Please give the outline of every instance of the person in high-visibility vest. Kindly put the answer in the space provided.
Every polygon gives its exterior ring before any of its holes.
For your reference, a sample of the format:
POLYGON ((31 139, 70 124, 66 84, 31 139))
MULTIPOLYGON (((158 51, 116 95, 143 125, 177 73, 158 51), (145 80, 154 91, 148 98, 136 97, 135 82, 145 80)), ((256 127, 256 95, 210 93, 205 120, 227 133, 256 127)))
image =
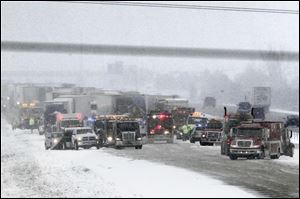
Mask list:
POLYGON ((29 120, 29 124, 31 131, 32 134, 33 132, 33 130, 35 122, 34 118, 30 118, 29 120))

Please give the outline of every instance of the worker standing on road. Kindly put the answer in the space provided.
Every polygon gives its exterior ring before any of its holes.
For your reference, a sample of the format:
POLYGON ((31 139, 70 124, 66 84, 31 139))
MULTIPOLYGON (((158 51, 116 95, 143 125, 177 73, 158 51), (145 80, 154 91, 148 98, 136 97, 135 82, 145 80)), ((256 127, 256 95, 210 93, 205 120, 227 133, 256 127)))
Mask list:
POLYGON ((30 118, 29 120, 29 124, 31 131, 32 134, 33 132, 34 125, 35 123, 34 118, 30 118))

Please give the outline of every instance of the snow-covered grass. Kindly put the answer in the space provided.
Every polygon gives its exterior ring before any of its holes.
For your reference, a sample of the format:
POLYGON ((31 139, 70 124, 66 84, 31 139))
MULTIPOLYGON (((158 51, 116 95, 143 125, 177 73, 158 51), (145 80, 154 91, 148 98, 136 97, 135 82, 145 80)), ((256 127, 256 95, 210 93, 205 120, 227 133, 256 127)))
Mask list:
POLYGON ((44 138, 36 134, 32 134, 28 131, 17 130, 13 132, 8 124, 1 120, 1 197, 240 197, 254 197, 258 196, 241 189, 224 184, 220 181, 201 174, 178 168, 140 160, 134 160, 127 158, 117 157, 107 153, 103 149, 98 150, 94 149, 74 151, 70 150, 62 151, 46 151, 43 146, 44 138))

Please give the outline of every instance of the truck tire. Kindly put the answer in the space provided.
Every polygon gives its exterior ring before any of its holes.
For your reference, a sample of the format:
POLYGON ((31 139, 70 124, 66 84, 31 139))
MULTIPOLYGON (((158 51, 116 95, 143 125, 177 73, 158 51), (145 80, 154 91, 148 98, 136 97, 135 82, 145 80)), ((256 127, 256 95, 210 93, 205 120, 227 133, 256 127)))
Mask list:
POLYGON ((294 147, 289 148, 291 147, 289 147, 288 152, 288 156, 293 157, 294 155, 294 147))
POLYGON ((200 141, 201 142, 199 142, 201 146, 206 146, 206 143, 204 143, 200 141))
POLYGON ((78 150, 79 148, 78 143, 76 141, 74 144, 75 150, 78 150))

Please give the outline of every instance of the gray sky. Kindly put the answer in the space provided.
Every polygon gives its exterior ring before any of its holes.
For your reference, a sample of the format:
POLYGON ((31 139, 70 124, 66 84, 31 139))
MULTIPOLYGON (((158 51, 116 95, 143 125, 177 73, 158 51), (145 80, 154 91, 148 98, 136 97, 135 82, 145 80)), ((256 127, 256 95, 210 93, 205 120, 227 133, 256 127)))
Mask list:
MULTIPOLYGON (((299 15, 231 12, 155 8, 78 4, 68 4, 52 2, 1 2, 1 40, 56 42, 103 44, 116 44, 189 47, 210 48, 251 49, 265 50, 269 49, 299 51, 299 15)), ((262 62, 217 60, 205 59, 130 57, 119 56, 79 55, 68 55, 1 52, 1 70, 12 70, 27 69, 31 70, 62 69, 81 70, 85 69, 94 70, 98 67, 105 67, 107 63, 120 60, 129 65, 150 67, 157 71, 162 70, 177 70, 181 71, 190 70, 200 71, 206 68, 225 71, 232 78, 250 64, 258 68, 262 66, 262 62)), ((262 8, 273 8, 299 10, 299 2, 212 2, 184 2, 185 4, 253 7, 262 8)), ((285 73, 299 79, 299 63, 283 63, 286 68, 285 73)), ((173 2, 179 4, 183 2, 173 2)))

